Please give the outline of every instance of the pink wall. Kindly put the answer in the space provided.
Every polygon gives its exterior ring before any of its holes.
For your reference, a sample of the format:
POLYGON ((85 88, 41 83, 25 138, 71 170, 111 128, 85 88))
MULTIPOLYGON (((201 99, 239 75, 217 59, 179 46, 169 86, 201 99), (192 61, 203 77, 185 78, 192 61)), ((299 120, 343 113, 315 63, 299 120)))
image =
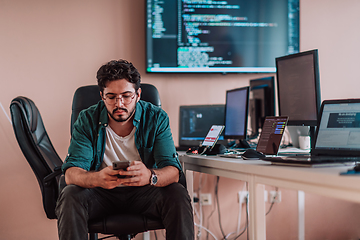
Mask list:
MULTIPOLYGON (((0 102, 8 115, 10 100, 19 95, 24 95, 34 100, 40 110, 51 139, 60 156, 65 157, 69 141, 69 126, 72 95, 78 86, 96 83, 95 76, 96 71, 101 64, 112 59, 124 58, 133 62, 141 72, 143 81, 155 84, 159 89, 164 108, 170 116, 174 139, 177 144, 178 132, 178 106, 188 104, 213 104, 225 102, 224 90, 247 85, 249 79, 264 75, 244 74, 230 74, 226 75, 214 74, 182 74, 175 75, 145 74, 144 9, 145 0, 74 0, 53 1, 39 0, 0 0, 0 69, 1 77, 0 102)), ((360 2, 356 0, 331 1, 327 0, 301 0, 301 50, 319 48, 320 57, 322 99, 359 97, 358 88, 358 63, 360 35, 356 28, 360 22, 360 2)), ((0 235, 2 239, 57 239, 56 221, 47 220, 42 210, 40 192, 36 180, 22 155, 14 137, 12 128, 4 112, 0 109, 0 190, 0 235)), ((307 239, 342 239, 339 234, 347 233, 347 239, 360 235, 355 223, 359 222, 359 205, 327 199, 306 194, 307 239), (345 224, 339 226, 338 218, 345 224)), ((296 207, 293 203, 294 195, 292 191, 284 192, 283 201, 273 211, 268 221, 268 239, 294 239, 297 221, 287 213, 296 214, 296 207), (281 228, 284 224, 291 224, 285 231, 281 228)), ((231 209, 238 189, 243 183, 222 178, 221 184, 223 211, 231 209)), ((206 187, 213 190, 213 181, 210 176, 206 187)), ((223 216, 224 221, 236 218, 233 214, 223 216)), ((216 223, 212 223, 214 230, 218 228, 216 223)))

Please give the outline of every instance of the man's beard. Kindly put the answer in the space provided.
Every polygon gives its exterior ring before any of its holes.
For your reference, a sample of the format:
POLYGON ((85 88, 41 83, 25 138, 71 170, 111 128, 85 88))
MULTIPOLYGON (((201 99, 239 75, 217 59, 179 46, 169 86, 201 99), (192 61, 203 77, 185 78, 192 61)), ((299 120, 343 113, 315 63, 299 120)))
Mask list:
POLYGON ((116 110, 115 108, 111 114, 108 110, 108 113, 113 120, 117 122, 124 122, 131 118, 134 114, 135 110, 135 107, 133 108, 131 112, 128 116, 128 117, 124 119, 120 116, 119 118, 116 118, 114 115, 117 110, 121 110, 126 112, 127 114, 128 112, 128 110, 124 108, 118 108, 117 106, 116 110))

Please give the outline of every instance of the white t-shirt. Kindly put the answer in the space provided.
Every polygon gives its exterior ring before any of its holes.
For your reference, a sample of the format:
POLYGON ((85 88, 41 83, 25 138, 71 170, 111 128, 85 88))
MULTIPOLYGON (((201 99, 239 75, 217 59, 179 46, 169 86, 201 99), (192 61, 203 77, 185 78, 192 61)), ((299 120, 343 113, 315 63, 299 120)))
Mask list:
POLYGON ((113 131, 109 125, 106 128, 106 143, 104 156, 102 164, 100 170, 108 166, 111 166, 113 161, 123 161, 127 160, 131 162, 135 160, 141 161, 141 159, 135 144, 135 138, 134 136, 136 128, 134 127, 130 134, 124 137, 119 136, 113 131))

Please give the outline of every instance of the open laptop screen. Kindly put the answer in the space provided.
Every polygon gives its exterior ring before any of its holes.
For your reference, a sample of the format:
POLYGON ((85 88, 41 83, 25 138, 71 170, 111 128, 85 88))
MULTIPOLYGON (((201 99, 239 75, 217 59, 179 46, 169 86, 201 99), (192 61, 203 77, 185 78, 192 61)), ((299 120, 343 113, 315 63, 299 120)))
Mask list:
POLYGON ((332 150, 360 150, 360 100, 348 100, 348 102, 336 102, 336 100, 331 101, 324 101, 321 111, 322 111, 315 147, 315 149, 319 150, 323 149, 332 150))
POLYGON ((263 153, 267 155, 276 155, 278 152, 283 134, 288 120, 288 116, 276 116, 278 117, 267 116, 264 122, 263 127, 258 144, 256 150, 263 153))

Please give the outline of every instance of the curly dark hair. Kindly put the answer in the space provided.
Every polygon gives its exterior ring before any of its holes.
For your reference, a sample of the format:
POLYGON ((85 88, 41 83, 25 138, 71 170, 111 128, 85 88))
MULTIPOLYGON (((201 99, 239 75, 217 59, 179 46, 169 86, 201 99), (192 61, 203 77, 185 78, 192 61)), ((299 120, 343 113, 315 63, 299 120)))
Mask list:
POLYGON ((132 63, 122 59, 118 59, 120 60, 113 60, 100 67, 98 71, 97 72, 97 79, 100 90, 102 93, 108 82, 121 79, 125 79, 131 83, 133 83, 136 93, 140 87, 140 83, 141 79, 140 75, 138 71, 133 65, 132 63))

